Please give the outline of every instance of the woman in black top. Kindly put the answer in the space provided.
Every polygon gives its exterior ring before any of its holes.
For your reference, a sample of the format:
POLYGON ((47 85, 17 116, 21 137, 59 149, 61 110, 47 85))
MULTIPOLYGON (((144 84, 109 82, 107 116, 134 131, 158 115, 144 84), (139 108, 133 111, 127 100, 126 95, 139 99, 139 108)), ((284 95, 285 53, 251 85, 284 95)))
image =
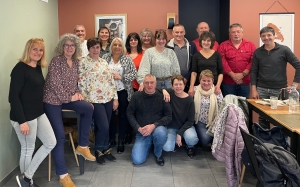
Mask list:
POLYGON ((195 92, 194 87, 195 86, 199 85, 199 76, 202 70, 208 69, 212 72, 214 76, 215 94, 217 94, 221 93, 220 86, 222 82, 223 78, 223 71, 222 58, 220 54, 212 49, 216 40, 214 33, 206 31, 201 34, 199 39, 199 43, 202 48, 198 53, 194 54, 192 62, 192 70, 190 82, 189 95, 194 96, 195 92))
POLYGON ((9 100, 11 108, 10 115, 11 123, 15 130, 21 145, 20 168, 21 174, 16 177, 19 187, 28 186, 34 187, 38 185, 33 184, 32 178, 39 165, 56 145, 56 139, 50 123, 43 110, 43 96, 44 78, 42 74, 42 67, 46 67, 45 48, 43 39, 33 38, 26 43, 25 49, 19 63, 16 64, 11 73, 11 78, 9 94, 9 100), (33 157, 32 156, 35 148, 36 136, 40 139, 43 144, 37 151, 33 157))

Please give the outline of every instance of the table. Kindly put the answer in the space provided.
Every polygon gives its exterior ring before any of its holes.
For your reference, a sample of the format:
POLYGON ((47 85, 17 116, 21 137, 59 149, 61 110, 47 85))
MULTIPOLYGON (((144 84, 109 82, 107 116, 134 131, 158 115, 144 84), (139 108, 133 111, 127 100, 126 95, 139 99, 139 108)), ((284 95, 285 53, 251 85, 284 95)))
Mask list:
MULTIPOLYGON (((280 106, 279 105, 277 109, 271 109, 270 106, 266 105, 262 105, 257 103, 255 103, 256 99, 247 99, 249 112, 249 124, 253 124, 252 118, 253 116, 252 112, 254 111, 274 125, 277 126, 281 127, 283 132, 291 138, 291 152, 297 156, 297 159, 300 164, 300 154, 297 155, 297 149, 300 145, 300 110, 299 112, 295 114, 289 113, 288 108, 288 106, 280 106)), ((252 128, 249 128, 249 132, 252 133, 252 128)))

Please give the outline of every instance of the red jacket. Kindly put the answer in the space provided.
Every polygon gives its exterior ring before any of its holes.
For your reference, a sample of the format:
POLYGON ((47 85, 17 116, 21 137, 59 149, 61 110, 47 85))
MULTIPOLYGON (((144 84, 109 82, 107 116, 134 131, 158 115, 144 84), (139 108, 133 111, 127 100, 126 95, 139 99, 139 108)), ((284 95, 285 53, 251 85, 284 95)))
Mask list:
MULTIPOLYGON (((227 73, 231 71, 235 73, 241 73, 246 69, 250 70, 252 65, 252 61, 254 50, 255 52, 256 47, 253 43, 244 39, 242 39, 242 41, 238 49, 236 49, 230 40, 225 41, 221 43, 217 51, 221 54, 222 58, 223 70, 223 82, 227 84, 235 85, 236 83, 232 79, 227 73)), ((243 79, 243 84, 250 84, 250 76, 248 73, 243 79)))
MULTIPOLYGON (((199 38, 197 38, 194 40, 193 41, 196 46, 198 53, 202 48, 199 43, 199 38)), ((216 51, 218 50, 219 45, 217 41, 216 40, 212 49, 216 51)))

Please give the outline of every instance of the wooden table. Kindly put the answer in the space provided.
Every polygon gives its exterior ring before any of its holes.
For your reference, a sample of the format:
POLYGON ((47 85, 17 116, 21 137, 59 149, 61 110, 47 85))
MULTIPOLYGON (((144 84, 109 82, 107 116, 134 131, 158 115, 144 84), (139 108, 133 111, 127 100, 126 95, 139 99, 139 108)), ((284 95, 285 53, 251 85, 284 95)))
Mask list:
MULTIPOLYGON (((291 138, 291 152, 297 156, 297 159, 300 164, 300 155, 297 155, 297 149, 300 145, 300 110, 299 112, 295 114, 289 113, 288 108, 288 106, 280 106, 279 105, 277 109, 271 109, 270 106, 266 105, 262 105, 257 103, 255 103, 256 99, 247 99, 249 112, 249 124, 253 124, 252 117, 252 112, 254 111, 274 125, 277 126, 281 127, 283 132, 291 138)), ((252 128, 249 128, 249 130, 252 134, 252 128)))

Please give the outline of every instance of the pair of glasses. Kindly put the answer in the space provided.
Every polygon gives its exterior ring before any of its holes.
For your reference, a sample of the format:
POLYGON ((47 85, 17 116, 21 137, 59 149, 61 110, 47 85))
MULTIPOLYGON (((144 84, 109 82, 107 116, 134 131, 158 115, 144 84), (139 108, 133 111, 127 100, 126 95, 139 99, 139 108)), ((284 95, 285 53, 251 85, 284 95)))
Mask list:
POLYGON ((71 44, 71 45, 68 44, 64 44, 64 48, 75 48, 75 44, 71 44))

